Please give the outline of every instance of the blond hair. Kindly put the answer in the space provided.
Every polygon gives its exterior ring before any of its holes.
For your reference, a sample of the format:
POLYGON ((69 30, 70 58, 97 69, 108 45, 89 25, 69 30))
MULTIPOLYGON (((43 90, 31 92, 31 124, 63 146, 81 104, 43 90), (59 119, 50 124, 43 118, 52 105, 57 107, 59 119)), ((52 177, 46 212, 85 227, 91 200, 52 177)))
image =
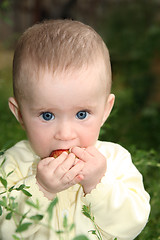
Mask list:
POLYGON ((13 63, 13 87, 15 98, 18 100, 24 93, 24 89, 36 75, 40 69, 44 69, 46 68, 53 72, 61 71, 65 71, 69 69, 79 69, 83 67, 83 66, 87 66, 91 63, 96 62, 98 55, 104 63, 106 70, 107 78, 111 80, 111 73, 109 55, 108 50, 105 44, 102 39, 96 31, 89 26, 77 21, 67 20, 51 20, 49 21, 45 21, 41 23, 33 25, 32 27, 25 31, 19 40, 15 51, 13 63))

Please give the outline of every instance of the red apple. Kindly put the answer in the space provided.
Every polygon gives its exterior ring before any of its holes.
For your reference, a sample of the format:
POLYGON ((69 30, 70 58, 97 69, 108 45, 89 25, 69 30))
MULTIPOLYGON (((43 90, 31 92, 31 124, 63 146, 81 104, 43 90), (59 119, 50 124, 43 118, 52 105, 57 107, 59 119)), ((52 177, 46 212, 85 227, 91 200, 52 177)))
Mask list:
POLYGON ((50 157, 52 157, 56 158, 62 154, 64 152, 65 152, 69 153, 69 149, 58 149, 53 151, 52 151, 50 155, 50 157))

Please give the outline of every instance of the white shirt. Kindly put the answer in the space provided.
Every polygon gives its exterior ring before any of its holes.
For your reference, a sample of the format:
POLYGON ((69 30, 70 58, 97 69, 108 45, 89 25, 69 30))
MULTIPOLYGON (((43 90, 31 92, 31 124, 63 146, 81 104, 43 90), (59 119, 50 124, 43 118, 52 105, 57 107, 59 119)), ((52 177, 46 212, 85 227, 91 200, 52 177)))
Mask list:
MULTIPOLYGON (((116 236, 118 240, 132 240, 139 234, 147 223, 150 210, 149 197, 148 193, 144 189, 142 176, 133 164, 129 152, 119 145, 113 143, 97 141, 96 148, 106 157, 107 165, 107 170, 105 175, 101 181, 91 193, 84 196, 82 187, 78 184, 77 184, 70 188, 57 194, 58 202, 54 209, 52 224, 55 230, 63 230, 63 217, 65 213, 67 215, 69 224, 75 223, 75 227, 70 233, 69 238, 63 235, 61 236, 64 240, 68 239, 70 240, 75 236, 82 234, 86 235, 91 240, 98 239, 88 231, 95 229, 90 219, 82 214, 82 207, 85 203, 86 206, 91 206, 91 211, 97 225, 104 240, 113 240, 116 236)), ((0 162, 3 161, 4 157, 6 158, 3 168, 6 173, 14 171, 8 178, 8 182, 9 186, 24 184, 31 187, 27 190, 32 194, 31 198, 35 203, 38 198, 40 206, 40 212, 44 214, 42 222, 47 223, 47 215, 46 210, 50 202, 39 189, 36 183, 36 168, 39 158, 32 150, 28 141, 21 141, 11 148, 7 150, 1 158, 0 162)), ((56 233, 40 225, 33 224, 21 235, 27 240, 57 240, 61 238, 56 233)), ((11 240, 16 227, 13 220, 6 220, 3 214, 0 218, 0 240, 11 240)), ((17 201, 19 202, 20 211, 24 213, 30 208, 25 202, 27 198, 21 191, 13 191, 12 194, 17 197, 17 201)), ((37 214, 36 209, 31 208, 30 216, 37 214)), ((2 183, 0 187, 3 188, 2 183)))

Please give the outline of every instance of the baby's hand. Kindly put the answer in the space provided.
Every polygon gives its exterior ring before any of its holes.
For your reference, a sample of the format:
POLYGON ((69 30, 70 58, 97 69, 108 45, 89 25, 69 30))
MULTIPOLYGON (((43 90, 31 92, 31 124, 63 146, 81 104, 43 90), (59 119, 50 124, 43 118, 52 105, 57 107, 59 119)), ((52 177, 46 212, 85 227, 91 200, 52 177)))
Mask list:
POLYGON ((41 160, 38 164, 37 169, 36 179, 40 189, 48 199, 52 199, 55 197, 56 193, 66 189, 70 187, 75 184, 79 183, 83 178, 82 174, 80 174, 81 171, 84 166, 84 162, 79 160, 75 163, 75 155, 72 153, 68 154, 67 152, 63 152, 60 156, 55 159, 53 157, 49 157, 41 160))
POLYGON ((95 188, 98 183, 100 182, 106 171, 107 166, 105 157, 93 146, 92 146, 85 149, 78 147, 73 147, 71 151, 73 153, 82 161, 84 162, 84 166, 81 172, 84 178, 81 182, 83 189, 86 194, 91 192, 91 190, 95 188))

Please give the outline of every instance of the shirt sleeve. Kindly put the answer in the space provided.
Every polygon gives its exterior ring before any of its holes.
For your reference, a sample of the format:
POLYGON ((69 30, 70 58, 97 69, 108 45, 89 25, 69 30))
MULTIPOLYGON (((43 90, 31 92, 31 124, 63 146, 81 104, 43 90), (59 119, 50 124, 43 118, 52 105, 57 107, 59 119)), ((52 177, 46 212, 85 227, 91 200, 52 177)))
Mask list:
POLYGON ((99 228, 104 239, 108 239, 108 234, 112 237, 117 237, 118 240, 130 240, 135 238, 143 229, 147 222, 150 210, 149 197, 148 193, 144 189, 142 176, 133 164, 129 152, 120 146, 116 144, 108 144, 106 143, 99 147, 99 150, 106 156, 107 164, 107 170, 105 176, 101 179, 101 183, 97 184, 96 189, 92 189, 91 193, 82 198, 82 201, 87 205, 91 207, 91 211, 95 219, 96 224, 99 228))
MULTIPOLYGON (((16 190, 12 191, 10 196, 14 197, 18 203, 18 208, 21 214, 27 213, 31 208, 31 210, 27 216, 32 216, 40 213, 44 214, 50 202, 43 194, 39 189, 36 183, 36 178, 35 173, 31 170, 35 159, 35 155, 27 147, 25 142, 21 142, 16 145, 10 149, 6 151, 4 155, 0 157, 0 165, 4 161, 3 165, 1 167, 0 176, 4 178, 4 174, 9 176, 7 178, 8 189, 13 186, 17 189, 21 184, 25 184, 25 186, 30 186, 26 190, 33 196, 29 197, 27 196, 21 191, 16 190), (38 200, 39 208, 38 210, 24 203, 28 199, 34 203, 38 200)), ((16 227, 15 222, 11 218, 9 221, 4 218, 5 210, 4 213, 0 218, 0 239, 7 240, 13 239, 12 235, 15 233, 16 227)), ((29 228, 29 230, 27 230, 23 233, 23 237, 27 238, 34 235, 40 228, 37 224, 33 224, 29 228)), ((4 187, 1 181, 0 184, 0 192, 4 192, 4 187)), ((1 198, 4 195, 0 195, 1 198)))
MULTIPOLYGON (((44 206, 45 204, 43 203, 49 203, 48 199, 44 197, 43 193, 40 191, 36 182, 36 169, 38 161, 40 160, 38 156, 34 153, 29 144, 28 141, 21 141, 14 146, 8 150, 7 150, 3 156, 1 156, 0 161, 1 163, 5 158, 5 161, 2 167, 2 168, 6 175, 8 175, 8 173, 13 172, 7 177, 8 187, 12 187, 13 186, 17 187, 21 184, 24 184, 30 188, 26 190, 28 191, 32 194, 32 198, 30 199, 34 200, 38 199, 44 206)), ((18 193, 17 191, 16 194, 18 193)))

